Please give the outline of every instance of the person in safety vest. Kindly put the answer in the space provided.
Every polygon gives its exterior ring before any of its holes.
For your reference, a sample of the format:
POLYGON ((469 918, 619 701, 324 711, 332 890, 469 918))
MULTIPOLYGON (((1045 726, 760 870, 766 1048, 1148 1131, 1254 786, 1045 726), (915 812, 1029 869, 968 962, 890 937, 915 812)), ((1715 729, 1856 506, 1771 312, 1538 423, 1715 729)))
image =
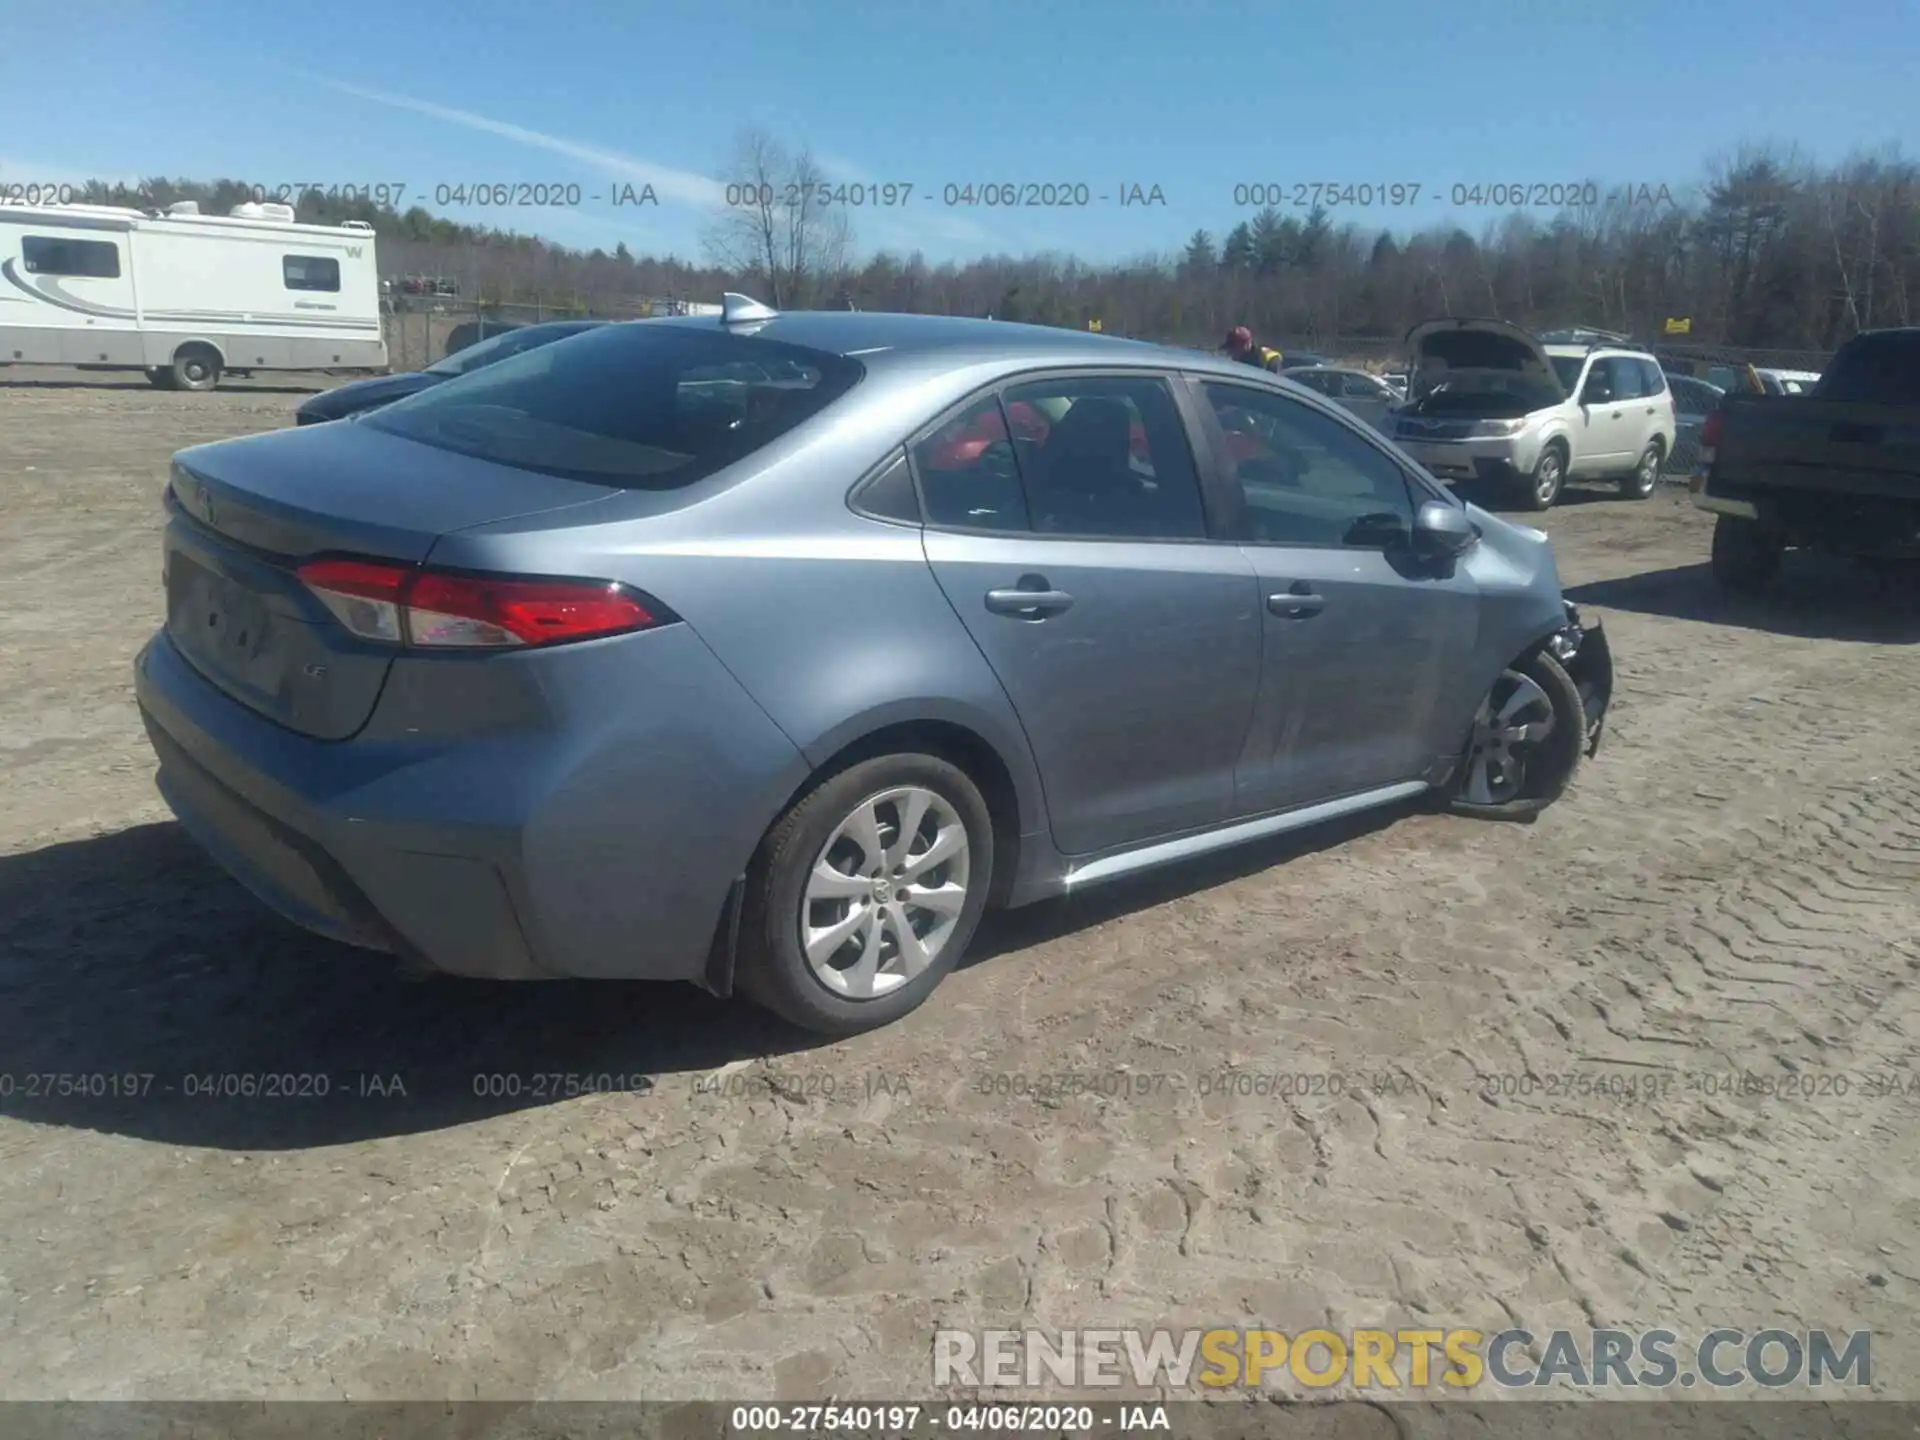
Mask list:
POLYGON ((1222 347, 1231 359, 1277 373, 1281 370, 1282 356, 1280 351, 1256 343, 1249 327, 1236 325, 1228 334, 1222 347))

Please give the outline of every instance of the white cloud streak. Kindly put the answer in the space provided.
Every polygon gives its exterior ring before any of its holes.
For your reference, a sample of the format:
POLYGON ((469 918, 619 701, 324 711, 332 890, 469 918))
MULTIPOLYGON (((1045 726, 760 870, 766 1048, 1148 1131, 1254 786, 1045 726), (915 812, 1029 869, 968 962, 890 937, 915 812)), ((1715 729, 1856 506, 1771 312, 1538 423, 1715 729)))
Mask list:
POLYGON ((704 209, 718 208, 724 203, 724 186, 712 178, 449 106, 317 75, 308 75, 310 79, 333 90, 380 105, 415 113, 569 158, 612 179, 652 186, 659 200, 704 209))
MULTIPOLYGON (((340 93, 383 106, 418 114, 568 158, 609 178, 652 187, 660 201, 712 212, 724 207, 725 188, 720 180, 413 96, 373 88, 305 71, 296 71, 305 78, 340 93)), ((933 243, 983 247, 993 242, 990 230, 958 214, 900 212, 873 216, 875 233, 870 241, 890 250, 911 250, 933 243)), ((815 155, 820 164, 834 179, 846 183, 873 183, 867 171, 842 155, 815 155)))

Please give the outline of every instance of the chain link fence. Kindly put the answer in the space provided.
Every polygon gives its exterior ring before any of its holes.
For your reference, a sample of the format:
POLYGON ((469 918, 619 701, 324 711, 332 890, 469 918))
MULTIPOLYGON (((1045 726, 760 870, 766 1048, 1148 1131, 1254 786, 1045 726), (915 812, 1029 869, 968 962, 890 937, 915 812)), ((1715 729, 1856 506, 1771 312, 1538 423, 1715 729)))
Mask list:
POLYGON ((637 297, 612 302, 571 295, 508 303, 456 296, 400 294, 383 299, 383 325, 391 369, 396 372, 419 370, 486 336, 509 329, 552 321, 585 319, 626 320, 684 312, 689 302, 679 297, 637 297))

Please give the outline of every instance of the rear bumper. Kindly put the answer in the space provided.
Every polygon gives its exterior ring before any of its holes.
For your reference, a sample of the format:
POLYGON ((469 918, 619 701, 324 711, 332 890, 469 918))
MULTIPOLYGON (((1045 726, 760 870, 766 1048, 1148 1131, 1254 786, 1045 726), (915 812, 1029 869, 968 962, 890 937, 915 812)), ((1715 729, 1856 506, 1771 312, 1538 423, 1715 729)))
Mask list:
MULTIPOLYGON (((682 705, 620 723, 425 743, 399 725, 383 735, 377 721, 353 741, 314 741, 274 724, 228 697, 189 666, 162 631, 135 660, 137 701, 160 766, 157 787, 189 833, 246 888, 297 925, 348 944, 403 954, 447 973, 502 980, 576 976, 696 981, 703 976, 728 893, 778 805, 806 773, 805 761, 690 633, 668 638, 682 705)), ((600 654, 563 657, 620 717, 627 713, 606 678, 624 667, 612 641, 600 654)))
POLYGON ((1697 473, 1690 483, 1696 507, 1711 513, 1749 520, 1781 533, 1788 544, 1815 547, 1848 556, 1899 559, 1920 558, 1920 499, 1856 492, 1837 486, 1819 489, 1740 485, 1697 473))

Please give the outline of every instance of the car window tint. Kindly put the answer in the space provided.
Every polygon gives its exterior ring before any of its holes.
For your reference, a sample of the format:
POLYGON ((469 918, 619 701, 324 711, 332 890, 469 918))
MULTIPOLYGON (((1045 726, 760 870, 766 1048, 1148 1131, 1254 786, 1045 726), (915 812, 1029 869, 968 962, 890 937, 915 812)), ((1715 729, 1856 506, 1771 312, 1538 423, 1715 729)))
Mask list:
POLYGON ((1920 404, 1920 330, 1903 329, 1864 333, 1842 345, 1824 376, 1818 393, 1829 399, 1859 403, 1890 405, 1920 404))
POLYGON ((1205 393, 1224 432, 1226 458, 1243 501, 1234 526, 1235 538, 1254 543, 1388 549, 1411 539, 1412 501, 1401 469, 1387 454, 1338 421, 1288 397, 1229 385, 1207 384, 1205 393))
POLYGON ((933 525, 1007 531, 1027 531, 1030 527, 1029 513, 1011 443, 998 399, 988 395, 911 448, 912 462, 919 480, 926 520, 933 525))
POLYGON ((1361 398, 1376 399, 1381 397, 1383 386, 1372 378, 1361 374, 1351 374, 1344 377, 1343 393, 1349 398, 1361 398))
POLYGON ((1049 418, 1044 439, 1019 438, 1014 442, 1036 532, 1094 537, 1158 539, 1202 539, 1207 532, 1196 471, 1184 426, 1169 385, 1158 379, 1081 377, 1031 382, 1004 392, 1010 414, 1023 406, 1049 418))
POLYGON ((1657 365, 1650 361, 1643 360, 1636 362, 1641 382, 1641 392, 1643 396, 1656 397, 1665 392, 1667 387, 1664 375, 1657 365))
POLYGON ((815 415, 853 387, 866 372, 855 360, 762 340, 677 326, 615 325, 601 327, 514 355, 438 385, 367 416, 368 427, 452 452, 528 470, 612 486, 666 490, 690 484, 746 458, 815 415), (705 378, 736 362, 757 363, 761 357, 791 359, 815 376, 812 384, 793 386, 705 378))

